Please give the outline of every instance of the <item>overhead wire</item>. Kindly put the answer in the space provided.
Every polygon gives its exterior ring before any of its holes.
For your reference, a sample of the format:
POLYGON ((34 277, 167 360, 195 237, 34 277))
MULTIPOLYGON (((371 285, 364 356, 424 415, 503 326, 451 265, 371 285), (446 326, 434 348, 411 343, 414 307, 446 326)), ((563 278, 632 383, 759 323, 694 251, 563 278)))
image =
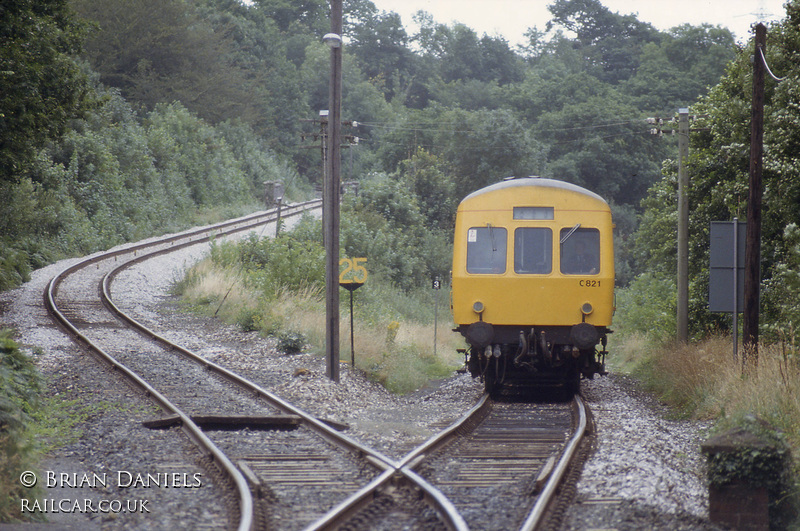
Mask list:
MULTIPOLYGON (((359 121, 359 126, 372 127, 372 128, 393 131, 428 132, 441 133, 468 133, 485 132, 485 130, 480 130, 469 128, 462 128, 454 129, 445 127, 447 124, 440 124, 439 127, 433 127, 428 124, 414 124, 396 125, 389 122, 363 122, 359 121)), ((537 133, 543 133, 584 130, 607 128, 640 123, 641 120, 634 120, 618 121, 602 124, 594 124, 570 127, 545 129, 537 130, 537 133)), ((458 124, 449 124, 454 126, 458 124)))
POLYGON ((768 64, 762 47, 758 46, 757 48, 759 52, 762 61, 768 73, 775 81, 780 82, 784 81, 788 76, 781 77, 777 77, 771 70, 768 64))
MULTIPOLYGON (((485 130, 467 129, 456 129, 428 127, 429 123, 419 128, 413 124, 399 125, 394 125, 387 122, 359 122, 359 126, 371 127, 390 131, 407 132, 446 133, 456 134, 485 133, 485 130)), ((577 131, 585 131, 616 127, 642 123, 642 119, 638 119, 588 125, 536 130, 538 134, 577 131)), ((617 137, 645 135, 649 135, 648 131, 626 131, 593 138, 601 140, 617 137)), ((402 146, 408 146, 406 142, 394 142, 384 139, 371 139, 361 137, 363 143, 402 146)), ((558 145, 576 143, 591 140, 584 137, 574 139, 551 142, 550 145, 558 145)), ((447 146, 423 142, 417 146, 429 150, 441 149, 447 146)), ((513 148, 495 147, 494 151, 500 151, 505 149, 512 150, 513 148)))

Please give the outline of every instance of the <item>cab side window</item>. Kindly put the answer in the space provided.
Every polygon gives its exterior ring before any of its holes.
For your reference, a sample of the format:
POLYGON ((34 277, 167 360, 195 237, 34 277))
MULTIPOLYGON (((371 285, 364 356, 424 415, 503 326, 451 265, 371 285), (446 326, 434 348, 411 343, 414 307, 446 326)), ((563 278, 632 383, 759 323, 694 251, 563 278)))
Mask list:
POLYGON ((561 257, 560 268, 562 274, 587 275, 595 275, 599 273, 600 242, 599 229, 583 228, 563 228, 561 232, 560 253, 561 257))
POLYGON ((475 227, 468 229, 467 238, 467 272, 473 274, 500 274, 506 272, 507 233, 506 228, 488 226, 484 227, 475 227))
POLYGON ((552 270, 552 231, 548 228, 523 227, 515 229, 514 244, 514 271, 519 274, 549 274, 552 270))

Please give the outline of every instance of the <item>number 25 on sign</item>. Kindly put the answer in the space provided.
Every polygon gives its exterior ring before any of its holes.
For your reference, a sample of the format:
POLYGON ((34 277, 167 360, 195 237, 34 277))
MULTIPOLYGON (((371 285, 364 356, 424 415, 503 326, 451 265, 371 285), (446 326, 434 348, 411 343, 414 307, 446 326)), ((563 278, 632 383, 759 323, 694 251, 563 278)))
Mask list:
POLYGON ((368 274, 365 264, 368 258, 344 258, 340 259, 339 265, 344 267, 339 276, 339 285, 356 284, 360 285, 364 284, 367 278, 368 274))

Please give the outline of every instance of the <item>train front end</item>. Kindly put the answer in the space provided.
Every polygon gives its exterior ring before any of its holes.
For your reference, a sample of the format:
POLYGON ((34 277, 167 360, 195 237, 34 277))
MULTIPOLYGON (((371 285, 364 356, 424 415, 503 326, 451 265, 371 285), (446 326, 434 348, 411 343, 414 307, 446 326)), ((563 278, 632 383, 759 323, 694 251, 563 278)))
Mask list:
POLYGON ((505 385, 536 387, 560 387, 577 392, 581 376, 588 378, 604 373, 605 348, 614 310, 614 272, 612 222, 610 208, 600 196, 572 184, 549 179, 525 178, 509 180, 478 190, 465 198, 458 207, 454 240, 451 306, 457 329, 468 342, 467 366, 472 375, 483 377, 489 390, 505 385))

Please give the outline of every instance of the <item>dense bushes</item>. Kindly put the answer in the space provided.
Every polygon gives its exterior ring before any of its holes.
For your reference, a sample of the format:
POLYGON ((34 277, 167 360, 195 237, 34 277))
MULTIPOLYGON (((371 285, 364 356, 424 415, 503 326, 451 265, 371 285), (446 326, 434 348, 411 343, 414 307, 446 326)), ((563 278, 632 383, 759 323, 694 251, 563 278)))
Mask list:
POLYGON ((351 198, 342 205, 341 248, 347 257, 368 257, 370 273, 378 274, 406 292, 429 284, 433 277, 447 278, 452 257, 452 230, 457 202, 453 195, 453 183, 438 170, 436 160, 422 151, 409 160, 403 161, 395 175, 375 174, 362 182, 362 192, 357 198, 351 198))
MULTIPOLYGON (((432 378, 440 378, 450 374, 462 361, 455 350, 463 343, 455 334, 438 334, 439 355, 433 356, 434 296, 443 294, 431 290, 427 280, 418 285, 413 274, 406 278, 397 275, 410 270, 396 267, 401 260, 422 272, 434 269, 421 258, 425 254, 409 246, 420 236, 404 230, 389 220, 394 216, 419 216, 413 194, 384 196, 384 215, 367 208, 357 210, 352 202, 342 212, 342 238, 359 243, 354 252, 369 252, 368 256, 369 281, 355 293, 355 339, 356 363, 368 376, 394 392, 405 393, 417 389, 432 378)), ((245 331, 257 331, 275 338, 277 348, 289 356, 306 349, 321 354, 325 345, 325 303, 322 296, 324 285, 324 250, 321 243, 322 228, 318 220, 306 217, 291 231, 274 238, 253 235, 238 243, 213 243, 209 259, 194 267, 176 286, 176 292, 200 311, 236 324, 245 331)), ((349 350, 349 319, 342 318, 340 355, 345 359, 349 350)), ((380 177, 379 190, 387 185, 380 177)), ((444 252, 449 254, 449 243, 444 245, 444 252)), ((341 304, 340 310, 346 312, 346 304, 341 304)))
POLYGON ((0 241, 0 291, 9 289, 28 280, 31 270, 27 254, 23 251, 14 248, 0 241))
POLYGON ((112 92, 106 92, 104 104, 74 126, 59 142, 50 143, 34 161, 29 175, 16 183, 0 182, 0 195, 7 199, 0 203, 0 243, 4 251, 0 260, 0 289, 7 289, 25 280, 30 270, 64 256, 88 253, 154 234, 176 230, 193 222, 199 210, 211 210, 233 205, 256 204, 264 180, 282 180, 290 186, 289 194, 296 194, 296 173, 275 157, 245 126, 229 123, 215 128, 188 112, 181 104, 160 105, 143 120, 139 119, 128 103, 112 92))
POLYGON ((32 361, 16 345, 9 330, 0 330, 0 522, 7 521, 19 516, 19 500, 32 496, 31 489, 24 488, 18 480, 22 472, 30 469, 35 451, 33 438, 28 429, 39 408, 39 395, 41 391, 41 381, 32 361))
MULTIPOLYGON (((308 231, 300 231, 296 233, 282 233, 276 238, 260 238, 254 234, 239 244, 212 244, 211 259, 219 266, 241 272, 246 283, 268 298, 273 300, 284 289, 295 291, 305 290, 318 291, 324 288, 325 278, 324 259, 324 250, 316 236, 309 238, 308 231)), ((302 223, 312 223, 307 217, 302 223)))
POLYGON ((653 341, 657 343, 670 341, 676 335, 676 287, 674 279, 665 275, 652 274, 646 273, 633 280, 628 287, 617 290, 616 303, 617 308, 614 319, 615 327, 620 334, 618 337, 627 337, 638 334, 646 335, 653 341))

